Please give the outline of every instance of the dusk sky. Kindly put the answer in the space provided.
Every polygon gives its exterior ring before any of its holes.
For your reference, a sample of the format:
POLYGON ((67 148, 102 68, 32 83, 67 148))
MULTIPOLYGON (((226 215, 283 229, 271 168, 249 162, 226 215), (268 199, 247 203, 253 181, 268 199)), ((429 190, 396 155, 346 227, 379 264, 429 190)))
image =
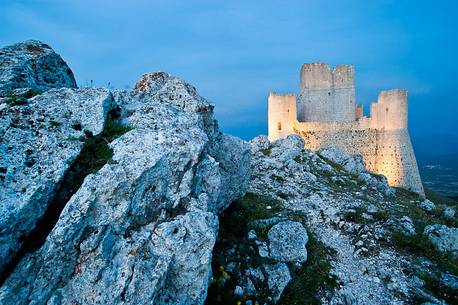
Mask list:
POLYGON ((121 89, 130 88, 145 72, 162 70, 194 84, 200 94, 216 105, 216 115, 223 131, 247 139, 267 132, 267 96, 270 91, 285 93, 298 91, 300 65, 305 62, 327 62, 331 64, 354 64, 356 72, 356 90, 358 102, 365 104, 366 111, 381 89, 407 88, 409 92, 409 127, 415 147, 420 156, 458 152, 457 94, 458 86, 458 1, 215 1, 63 1, 0 1, 0 45, 4 46, 27 39, 38 39, 52 46, 71 67, 81 87, 93 81, 95 86, 111 86, 121 89))

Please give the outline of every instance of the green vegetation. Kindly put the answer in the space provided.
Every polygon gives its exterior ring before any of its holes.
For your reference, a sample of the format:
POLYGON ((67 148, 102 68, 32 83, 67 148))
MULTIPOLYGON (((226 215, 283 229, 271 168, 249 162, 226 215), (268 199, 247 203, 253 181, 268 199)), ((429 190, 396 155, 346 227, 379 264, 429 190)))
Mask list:
POLYGON ((435 275, 424 273, 416 275, 420 278, 425 282, 425 287, 428 291, 432 292, 435 296, 445 301, 449 304, 458 304, 458 289, 451 288, 444 285, 440 283, 439 274, 433 274, 435 275))
MULTIPOLYGON (((426 257, 436 265, 430 274, 421 273, 416 275, 425 281, 425 288, 438 297, 451 304, 458 304, 458 289, 454 289, 446 286, 441 283, 440 278, 441 273, 445 272, 458 275, 458 261, 449 253, 442 253, 436 250, 432 242, 423 233, 425 226, 439 223, 449 226, 457 226, 457 222, 456 217, 452 219, 446 219, 443 215, 443 211, 447 206, 456 207, 455 201, 430 190, 426 190, 426 197, 434 203, 436 207, 433 211, 429 212, 424 210, 417 206, 417 203, 422 200, 418 195, 407 190, 401 189, 396 189, 396 196, 397 202, 402 204, 394 204, 390 210, 391 214, 399 218, 405 215, 410 217, 414 224, 417 234, 413 235, 407 235, 399 231, 393 231, 391 241, 393 246, 404 252, 418 256, 426 257)), ((415 302, 419 304, 425 299, 420 296, 416 296, 415 302)))
POLYGON ((261 152, 266 156, 270 156, 271 154, 272 149, 269 147, 265 149, 262 149, 261 152))
POLYGON ((285 200, 289 199, 288 198, 288 195, 280 191, 278 191, 277 194, 277 196, 285 200))
POLYGON ((417 194, 401 188, 396 188, 396 200, 402 205, 394 204, 390 211, 392 215, 400 217, 405 215, 410 217, 414 222, 417 232, 422 232, 427 225, 437 224, 438 223, 457 228, 458 224, 456 217, 452 219, 448 219, 444 217, 442 211, 454 201, 445 197, 443 197, 436 193, 435 198, 429 199, 435 203, 436 209, 431 212, 428 212, 418 207, 417 202, 422 200, 417 194))
POLYGON ((20 95, 16 95, 10 94, 6 96, 7 100, 7 103, 10 107, 18 105, 22 105, 26 104, 27 100, 39 94, 41 94, 41 91, 35 89, 31 89, 20 95))
POLYGON ((308 255, 307 261, 299 268, 292 266, 289 268, 293 270, 292 275, 292 280, 285 289, 278 304, 299 305, 320 304, 320 301, 316 297, 317 293, 322 289, 331 288, 335 287, 336 282, 334 278, 329 276, 331 265, 330 261, 335 255, 335 251, 327 247, 321 242, 317 240, 311 232, 308 232, 309 240, 307 245, 308 255))
POLYGON ((424 235, 422 233, 414 235, 407 235, 399 231, 394 231, 392 235, 392 241, 395 246, 409 253, 425 257, 436 263, 439 268, 444 271, 455 274, 458 274, 458 265, 456 260, 449 254, 440 253, 439 251, 435 250, 435 248, 429 239, 424 235))
MULTIPOLYGON (((270 197, 248 192, 244 197, 232 203, 228 209, 224 211, 220 218, 220 232, 214 250, 212 265, 214 278, 209 288, 206 304, 244 304, 247 299, 256 300, 261 304, 271 304, 267 298, 269 294, 266 283, 254 281, 259 295, 255 298, 251 298, 247 296, 237 297, 233 294, 235 288, 237 276, 244 270, 274 263, 271 259, 258 256, 258 248, 252 240, 248 240, 247 233, 254 228, 259 239, 266 239, 270 226, 252 226, 254 220, 270 218, 276 215, 281 214, 295 221, 303 222, 305 217, 301 214, 284 210, 280 202, 270 197), (230 272, 224 268, 230 262, 235 262, 240 266, 230 272)), ((330 260, 334 253, 320 242, 309 232, 309 241, 307 245, 308 255, 308 260, 302 267, 290 266, 292 280, 283 293, 279 304, 320 304, 315 296, 322 288, 334 286, 334 280, 328 276, 331 267, 330 260)))
POLYGON ((56 128, 60 126, 62 124, 59 122, 54 120, 51 120, 50 119, 49 124, 51 128, 56 128))
POLYGON ((383 222, 388 220, 390 216, 389 212, 385 210, 379 210, 374 213, 372 213, 372 217, 373 216, 375 220, 381 221, 383 222))

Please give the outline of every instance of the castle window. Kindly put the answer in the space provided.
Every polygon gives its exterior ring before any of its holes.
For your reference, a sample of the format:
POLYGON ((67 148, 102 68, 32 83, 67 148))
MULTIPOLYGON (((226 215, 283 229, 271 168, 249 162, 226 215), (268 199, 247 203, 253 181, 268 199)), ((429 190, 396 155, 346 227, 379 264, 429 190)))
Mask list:
POLYGON ((388 112, 388 106, 386 109, 386 112, 388 112))
POLYGON ((328 96, 332 95, 331 94, 331 92, 328 92, 328 96))
POLYGON ((282 129, 281 122, 278 122, 277 127, 277 128, 280 132, 282 129))

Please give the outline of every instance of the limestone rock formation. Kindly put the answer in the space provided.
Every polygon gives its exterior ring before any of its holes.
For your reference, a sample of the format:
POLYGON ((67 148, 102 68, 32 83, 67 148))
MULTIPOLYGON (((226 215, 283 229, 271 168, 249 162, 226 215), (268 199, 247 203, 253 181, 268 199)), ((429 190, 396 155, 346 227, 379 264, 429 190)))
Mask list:
POLYGON ((270 257, 281 262, 295 262, 302 263, 307 260, 307 254, 306 245, 308 241, 308 235, 301 223, 291 221, 286 221, 280 222, 270 228, 268 234, 270 253, 270 257))
POLYGON ((19 250, 25 239, 31 232, 39 219, 43 216, 49 205, 53 204, 53 199, 71 164, 81 152, 83 145, 78 139, 84 136, 84 131, 97 135, 102 132, 108 111, 112 108, 112 99, 107 89, 89 89, 54 89, 30 99, 24 105, 8 107, 5 103, 0 111, 0 183, 2 191, 0 193, 0 257, 0 273, 4 271, 5 267, 19 250))
POLYGON ((437 224, 433 224, 435 225, 430 225, 425 227, 423 234, 427 236, 431 241, 436 248, 441 252, 450 252, 458 258, 458 228, 450 228, 445 225, 437 224))
MULTIPOLYGON (((4 282, 0 289, 0 304, 203 304, 210 278, 212 250, 218 231, 218 215, 230 202, 245 194, 249 178, 250 146, 241 140, 221 134, 213 117, 213 106, 200 96, 192 86, 168 74, 159 72, 146 74, 132 91, 109 91, 105 89, 54 89, 17 104, 9 104, 2 100, 1 137, 2 190, 1 239, 1 262, 11 262, 2 275, 4 282), (87 174, 79 185, 70 187, 65 180, 72 171, 87 174), (49 231, 29 232, 41 219, 57 223, 49 231), (43 242, 20 249, 20 256, 15 255, 25 237, 40 237, 43 242), (54 210, 56 199, 63 209, 60 214, 54 210), (85 160, 86 155, 94 155, 104 160, 85 160), (75 192, 66 197, 61 194, 73 188, 75 192), (96 168, 84 169, 95 162, 101 165, 96 168)), ((11 80, 4 88, 17 87, 16 81, 11 80)), ((39 74, 48 72, 54 74, 55 70, 33 70, 39 74)), ((28 57, 20 53, 17 58, 28 57)))
POLYGON ((44 91, 54 88, 76 88, 77 86, 74 76, 71 70, 59 55, 53 51, 51 47, 39 41, 33 40, 29 40, 24 42, 14 44, 0 49, 0 96, 7 94, 11 90, 21 88, 29 88, 44 91))

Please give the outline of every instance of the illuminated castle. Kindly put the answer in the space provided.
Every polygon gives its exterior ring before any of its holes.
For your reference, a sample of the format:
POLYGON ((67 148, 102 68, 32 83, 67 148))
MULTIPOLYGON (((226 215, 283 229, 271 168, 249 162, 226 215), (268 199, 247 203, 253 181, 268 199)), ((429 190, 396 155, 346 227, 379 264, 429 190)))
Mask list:
POLYGON ((300 94, 297 102, 295 94, 278 94, 270 93, 268 99, 268 132, 269 140, 273 141, 294 133, 299 135, 305 140, 305 148, 315 150, 328 146, 333 145, 351 154, 357 154, 362 156, 367 168, 372 171, 386 176, 390 185, 405 188, 424 196, 424 192, 415 156, 408 131, 408 112, 407 91, 397 89, 380 92, 377 102, 371 104, 369 117, 363 116, 363 105, 357 105, 355 100, 354 69, 353 65, 343 65, 337 66, 331 71, 329 65, 324 63, 303 64, 300 74, 300 94))

